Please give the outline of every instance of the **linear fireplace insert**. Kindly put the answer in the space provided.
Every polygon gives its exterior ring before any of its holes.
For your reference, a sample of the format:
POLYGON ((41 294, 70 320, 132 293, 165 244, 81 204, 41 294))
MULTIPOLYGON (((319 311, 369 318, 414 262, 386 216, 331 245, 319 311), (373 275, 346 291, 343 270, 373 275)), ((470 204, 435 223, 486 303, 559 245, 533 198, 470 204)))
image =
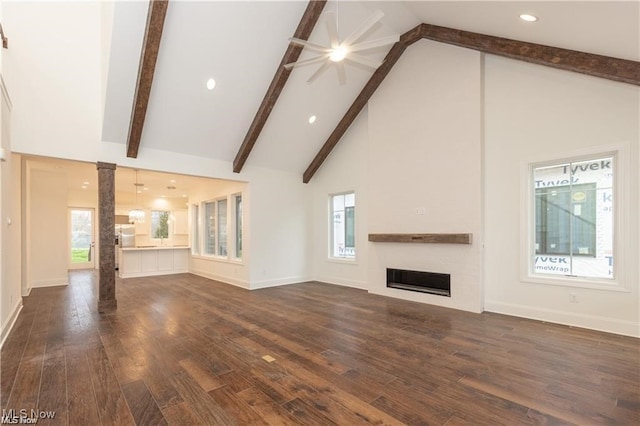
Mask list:
POLYGON ((450 278, 450 274, 395 269, 387 268, 387 287, 406 290, 433 294, 451 297, 450 278))

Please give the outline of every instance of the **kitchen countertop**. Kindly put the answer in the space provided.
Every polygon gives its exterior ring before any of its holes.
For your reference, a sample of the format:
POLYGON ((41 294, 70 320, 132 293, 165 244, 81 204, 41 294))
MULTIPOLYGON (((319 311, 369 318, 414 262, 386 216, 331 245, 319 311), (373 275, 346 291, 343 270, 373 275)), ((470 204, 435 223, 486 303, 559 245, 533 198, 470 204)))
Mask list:
POLYGON ((151 250, 157 250, 180 249, 188 249, 191 247, 187 245, 167 245, 165 246, 146 246, 126 247, 121 249, 124 251, 130 251, 151 250))

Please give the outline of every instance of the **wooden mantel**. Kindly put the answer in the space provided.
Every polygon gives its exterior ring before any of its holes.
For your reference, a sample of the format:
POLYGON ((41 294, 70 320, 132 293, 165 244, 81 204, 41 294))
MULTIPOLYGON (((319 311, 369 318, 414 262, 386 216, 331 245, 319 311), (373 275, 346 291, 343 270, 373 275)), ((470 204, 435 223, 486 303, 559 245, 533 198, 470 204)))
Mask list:
POLYGON ((396 233, 394 234, 386 233, 384 234, 369 234, 367 239, 371 242, 387 242, 410 243, 425 243, 448 244, 472 244, 472 233, 438 233, 416 234, 411 233, 403 234, 396 233))

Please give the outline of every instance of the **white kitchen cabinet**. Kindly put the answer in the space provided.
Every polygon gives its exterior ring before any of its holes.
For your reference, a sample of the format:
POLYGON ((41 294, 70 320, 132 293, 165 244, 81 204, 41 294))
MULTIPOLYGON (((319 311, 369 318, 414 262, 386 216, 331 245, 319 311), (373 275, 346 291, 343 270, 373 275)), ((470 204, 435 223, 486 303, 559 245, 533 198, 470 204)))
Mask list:
POLYGON ((143 222, 139 223, 135 223, 135 234, 138 235, 148 235, 149 233, 150 227, 150 223, 147 221, 151 219, 150 218, 147 214, 146 220, 143 222))
POLYGON ((173 230, 173 234, 178 235, 185 235, 189 234, 188 219, 188 212, 185 208, 181 210, 177 210, 173 212, 174 221, 173 230))
POLYGON ((188 272, 188 265, 190 248, 187 246, 173 247, 175 246, 164 246, 160 247, 128 248, 118 248, 120 261, 118 274, 120 278, 125 278, 151 276, 184 273, 188 272))

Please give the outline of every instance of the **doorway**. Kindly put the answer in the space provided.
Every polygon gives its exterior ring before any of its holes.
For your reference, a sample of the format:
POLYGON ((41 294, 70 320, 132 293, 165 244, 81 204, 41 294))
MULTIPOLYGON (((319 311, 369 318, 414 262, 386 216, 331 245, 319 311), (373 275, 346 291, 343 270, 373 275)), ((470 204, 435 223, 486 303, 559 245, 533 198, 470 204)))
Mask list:
POLYGON ((95 260, 94 215, 94 209, 90 208, 69 208, 69 250, 68 255, 69 269, 93 269, 95 265, 95 260))

